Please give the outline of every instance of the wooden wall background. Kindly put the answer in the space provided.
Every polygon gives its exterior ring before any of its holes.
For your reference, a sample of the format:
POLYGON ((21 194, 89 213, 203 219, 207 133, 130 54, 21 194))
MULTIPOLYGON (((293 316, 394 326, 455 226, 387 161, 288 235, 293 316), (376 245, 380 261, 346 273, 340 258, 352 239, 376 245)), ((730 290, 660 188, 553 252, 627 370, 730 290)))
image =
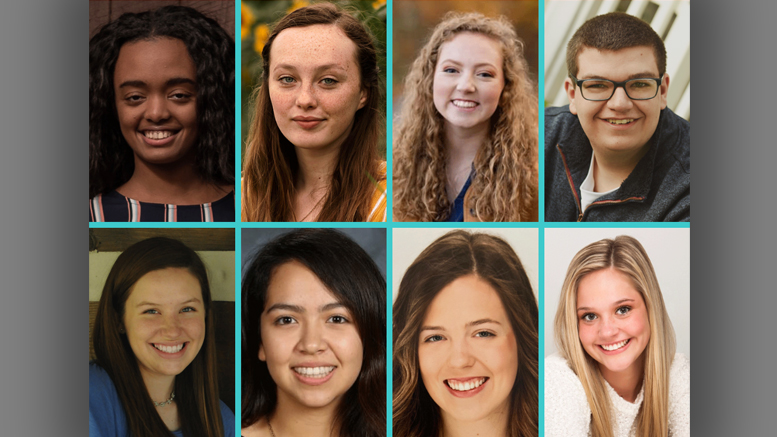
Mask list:
POLYGON ((89 38, 93 37, 104 25, 116 19, 122 14, 128 12, 141 12, 169 5, 179 5, 191 7, 216 20, 234 39, 235 33, 235 2, 231 0, 177 1, 137 1, 115 0, 90 0, 89 38))
MULTIPOLYGON (((137 242, 155 236, 164 236, 177 239, 196 251, 229 251, 234 252, 235 234, 234 229, 183 229, 179 228, 159 229, 113 229, 91 228, 89 232, 89 251, 109 251, 113 252, 122 251, 137 242)), ((220 399, 234 411, 235 387, 235 306, 234 301, 213 301, 217 352, 218 376, 220 399)), ((93 360, 95 356, 91 338, 98 302, 89 302, 89 360, 93 360)))

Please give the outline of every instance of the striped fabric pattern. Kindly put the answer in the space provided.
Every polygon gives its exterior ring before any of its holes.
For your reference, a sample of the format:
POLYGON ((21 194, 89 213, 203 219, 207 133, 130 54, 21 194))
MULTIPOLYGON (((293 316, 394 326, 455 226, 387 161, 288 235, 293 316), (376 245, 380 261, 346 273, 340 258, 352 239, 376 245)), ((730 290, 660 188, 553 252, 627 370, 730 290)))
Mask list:
POLYGON ((203 204, 189 205, 162 204, 143 202, 124 196, 115 191, 109 193, 98 195, 90 200, 90 209, 89 222, 225 222, 234 221, 235 197, 234 190, 218 201, 203 204))

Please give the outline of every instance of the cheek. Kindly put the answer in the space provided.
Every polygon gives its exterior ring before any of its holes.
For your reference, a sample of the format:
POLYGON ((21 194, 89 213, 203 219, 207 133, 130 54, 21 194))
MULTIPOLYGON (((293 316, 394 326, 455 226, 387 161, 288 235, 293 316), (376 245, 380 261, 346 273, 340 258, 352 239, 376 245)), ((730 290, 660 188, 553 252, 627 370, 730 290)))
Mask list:
POLYGON ((584 348, 584 349, 588 350, 591 346, 594 341, 596 336, 595 329, 591 326, 585 325, 580 323, 578 327, 579 333, 579 338, 584 348))

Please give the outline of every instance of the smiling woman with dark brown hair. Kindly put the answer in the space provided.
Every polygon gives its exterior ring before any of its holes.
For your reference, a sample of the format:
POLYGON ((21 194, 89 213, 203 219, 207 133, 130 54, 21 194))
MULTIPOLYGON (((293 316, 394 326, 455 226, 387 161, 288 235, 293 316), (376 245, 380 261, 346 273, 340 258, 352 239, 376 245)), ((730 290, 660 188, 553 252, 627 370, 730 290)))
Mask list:
POLYGON ((181 6, 169 6, 146 12, 124 14, 101 29, 90 41, 90 174, 89 179, 90 221, 234 221, 234 41, 217 23, 194 9, 181 6))

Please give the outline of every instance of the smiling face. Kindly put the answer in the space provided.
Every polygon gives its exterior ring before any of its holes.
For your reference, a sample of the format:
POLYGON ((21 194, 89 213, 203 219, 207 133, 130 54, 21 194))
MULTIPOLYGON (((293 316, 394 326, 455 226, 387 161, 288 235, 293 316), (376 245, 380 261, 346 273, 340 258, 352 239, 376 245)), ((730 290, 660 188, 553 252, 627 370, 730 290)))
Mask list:
POLYGON ((445 120, 445 124, 467 129, 487 126, 498 105, 501 94, 504 88, 504 80, 502 46, 498 41, 479 33, 464 32, 456 34, 451 40, 445 42, 440 46, 438 61, 436 65, 433 83, 433 98, 435 107, 445 120))
POLYGON ((271 46, 268 78, 270 98, 276 122, 282 134, 296 147, 306 149, 339 148, 351 131, 356 112, 365 105, 367 96, 361 85, 360 73, 356 58, 356 45, 335 25, 313 25, 285 29, 278 34, 271 46))
POLYGON ((361 370, 363 355, 363 346, 352 314, 326 287, 312 271, 297 261, 290 261, 276 268, 268 287, 265 308, 261 316, 261 345, 258 352, 259 359, 266 362, 271 376, 277 386, 278 402, 289 402, 312 408, 336 407, 344 395, 353 385, 361 370))
POLYGON ((121 47, 114 71, 114 85, 115 101, 120 128, 125 139, 134 153, 136 163, 170 164, 190 155, 197 138, 196 86, 196 68, 182 40, 167 38, 157 38, 127 43, 121 47))
POLYGON ((444 421, 473 421, 495 416, 509 414, 510 394, 515 382, 518 368, 517 343, 509 318, 497 293, 486 281, 472 274, 456 279, 440 291, 432 301, 423 321, 419 336, 418 358, 423 383, 435 403, 439 406, 444 421))
MULTIPOLYGON (((578 87, 568 77, 564 83, 570 102, 570 112, 577 115, 584 131, 596 153, 628 152, 637 153, 642 150, 656 130, 661 110, 666 107, 669 78, 665 73, 657 96, 649 100, 633 100, 628 97, 622 87, 616 89, 614 95, 607 101, 588 101, 583 98, 578 87)), ((578 68, 577 79, 607 79, 618 82, 636 78, 658 78, 659 73, 653 48, 646 46, 639 46, 613 51, 603 51, 587 47, 583 48, 578 55, 578 68)))
POLYGON ((640 292, 636 290, 630 278, 623 273, 613 268, 607 268, 590 273, 581 279, 578 287, 577 300, 578 327, 580 340, 585 351, 597 362, 604 377, 608 381, 624 376, 641 377, 644 367, 644 358, 643 353, 650 339, 650 325, 644 300, 640 292))
POLYGON ((178 375, 192 362, 202 347, 205 335, 205 310, 199 281, 186 268, 168 268, 149 272, 140 278, 134 285, 125 303, 123 321, 128 341, 144 378, 178 375))

